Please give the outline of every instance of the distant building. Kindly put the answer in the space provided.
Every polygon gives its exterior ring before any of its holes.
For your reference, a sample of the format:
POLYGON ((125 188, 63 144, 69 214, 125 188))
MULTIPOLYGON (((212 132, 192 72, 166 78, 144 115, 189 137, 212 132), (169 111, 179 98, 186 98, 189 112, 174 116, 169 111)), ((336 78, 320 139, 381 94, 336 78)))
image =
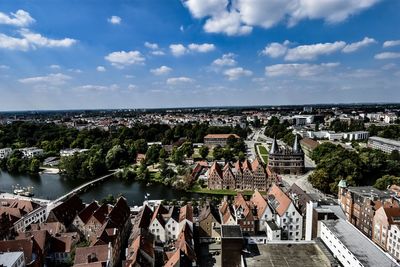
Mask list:
POLYGON ((348 141, 359 140, 367 140, 369 136, 369 132, 367 131, 355 131, 353 132, 347 132, 343 133, 343 139, 350 140, 348 141))
POLYGON ((36 147, 28 147, 30 148, 25 148, 19 149, 23 154, 23 156, 27 158, 31 158, 39 156, 43 154, 44 153, 43 149, 40 149, 36 147))
POLYGON ((316 141, 312 139, 308 138, 303 138, 300 142, 301 147, 305 154, 309 157, 311 157, 311 153, 313 152, 316 147, 318 147, 319 143, 316 141))
POLYGON ((286 148, 280 149, 277 142, 275 138, 269 152, 268 161, 268 167, 274 172, 280 174, 287 174, 298 175, 304 173, 304 167, 305 169, 304 160, 304 153, 299 143, 298 139, 296 134, 295 142, 292 149, 286 148))
POLYGON ((233 166, 227 162, 222 170, 221 166, 216 162, 213 163, 208 172, 208 189, 219 189, 242 190, 254 190, 267 191, 270 186, 272 185, 273 181, 272 182, 273 177, 268 175, 267 171, 263 164, 256 158, 251 164, 247 159, 243 162, 237 161, 233 166))
POLYGON ((62 157, 66 157, 73 156, 73 155, 89 151, 89 149, 84 149, 74 148, 70 149, 72 148, 68 149, 66 149, 60 150, 60 156, 62 157))
POLYGON ((234 134, 209 134, 204 137, 204 143, 205 145, 210 147, 221 146, 225 146, 227 143, 228 138, 233 137, 237 139, 241 138, 238 135, 234 134))
POLYGON ((0 159, 2 159, 7 158, 10 154, 11 156, 12 150, 11 148, 10 148, 4 148, 0 149, 0 159))
POLYGON ((390 153, 395 150, 399 151, 400 153, 400 141, 384 138, 373 136, 375 137, 370 137, 368 140, 368 147, 380 150, 386 153, 390 153))

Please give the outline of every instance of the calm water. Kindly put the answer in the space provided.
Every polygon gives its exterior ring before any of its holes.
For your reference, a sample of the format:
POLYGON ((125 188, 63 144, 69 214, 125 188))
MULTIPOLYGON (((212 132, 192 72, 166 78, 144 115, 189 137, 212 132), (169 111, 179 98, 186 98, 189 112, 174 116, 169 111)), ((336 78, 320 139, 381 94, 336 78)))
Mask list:
MULTIPOLYGON (((89 188, 83 193, 80 196, 84 202, 90 202, 95 199, 100 200, 110 194, 116 196, 120 194, 127 198, 130 205, 138 205, 143 202, 145 193, 149 193, 150 195, 149 199, 175 199, 179 200, 181 197, 196 198, 200 195, 171 189, 160 184, 154 184, 147 187, 144 183, 136 182, 127 183, 114 178, 111 178, 106 181, 89 188)), ((46 199, 55 199, 83 183, 82 181, 68 180, 64 179, 58 175, 48 174, 41 174, 36 176, 22 175, 13 175, 6 172, 0 171, 0 191, 12 193, 13 189, 12 186, 18 184, 21 186, 33 186, 34 197, 46 199)))

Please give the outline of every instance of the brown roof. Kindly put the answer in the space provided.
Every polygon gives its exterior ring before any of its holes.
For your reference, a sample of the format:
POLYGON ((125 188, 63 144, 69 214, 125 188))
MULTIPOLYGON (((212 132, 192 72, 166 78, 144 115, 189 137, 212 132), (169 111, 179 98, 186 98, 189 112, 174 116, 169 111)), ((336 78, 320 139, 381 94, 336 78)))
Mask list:
POLYGON ((180 208, 179 221, 180 222, 181 222, 186 219, 189 221, 193 222, 193 209, 191 205, 190 204, 186 204, 186 205, 180 208))
POLYGON ((88 221, 94 218, 101 224, 102 224, 105 222, 110 210, 109 204, 104 203, 89 217, 88 221))
POLYGON ((48 220, 48 222, 54 222, 53 219, 64 224, 67 227, 71 224, 76 215, 77 214, 84 208, 84 204, 83 204, 81 199, 75 194, 69 198, 65 201, 53 209, 51 210, 50 214, 53 214, 55 218, 49 215, 48 220))
POLYGON ((108 259, 109 261, 108 254, 109 250, 108 245, 97 245, 99 246, 85 247, 80 247, 76 248, 76 252, 74 262, 76 264, 81 264, 95 262, 107 262, 108 259))
POLYGON ((165 263, 164 267, 173 267, 177 266, 176 267, 180 266, 179 262, 181 257, 181 253, 183 253, 179 250, 181 249, 177 249, 172 255, 167 262, 168 263, 165 263))
POLYGON ((125 198, 121 197, 119 197, 116 203, 113 208, 109 214, 109 217, 118 229, 120 229, 125 226, 126 221, 129 219, 130 215, 130 209, 127 203, 125 198))
POLYGON ((28 264, 32 262, 32 254, 34 251, 34 241, 29 239, 23 239, 19 240, 14 240, 0 241, 0 252, 13 252, 24 251, 25 263, 28 264))
POLYGON ((205 139, 208 138, 206 139, 211 138, 218 138, 227 139, 231 136, 235 137, 236 138, 241 138, 238 135, 234 134, 208 134, 204 137, 205 139))
POLYGON ((50 233, 48 234, 54 235, 61 232, 65 231, 65 227, 59 222, 53 222, 49 223, 43 222, 45 223, 35 224, 31 224, 31 229, 34 230, 46 230, 50 233))
POLYGON ((243 212, 243 214, 247 220, 253 220, 254 218, 252 213, 251 208, 249 204, 244 198, 244 197, 241 193, 237 193, 234 200, 234 204, 236 208, 236 209, 241 208, 243 212))
POLYGON ((251 201, 256 206, 257 212, 258 217, 261 218, 268 206, 268 204, 267 202, 258 190, 255 190, 255 191, 252 196, 251 201))
POLYGON ((244 161, 242 165, 243 170, 248 169, 251 171, 252 169, 251 170, 251 165, 247 159, 245 160, 244 161))
POLYGON ((65 233, 56 235, 51 238, 50 247, 51 245, 51 251, 54 252, 64 252, 68 253, 71 252, 73 245, 77 243, 79 240, 79 234, 76 232, 73 232, 69 233, 65 233))
POLYGON ((153 244, 154 240, 150 234, 146 234, 144 235, 140 235, 133 241, 128 249, 129 253, 128 258, 130 265, 128 266, 136 266, 135 263, 138 263, 140 267, 144 260, 145 262, 147 258, 141 257, 141 251, 145 252, 150 257, 154 258, 154 248, 153 244))
POLYGON ((242 164, 239 160, 237 161, 236 162, 234 166, 234 168, 235 168, 237 172, 242 172, 242 164))
POLYGON ((312 139, 308 138, 303 138, 305 139, 300 140, 300 144, 306 146, 308 149, 313 150, 320 144, 316 141, 312 139))
POLYGON ((395 224, 400 225, 400 208, 396 207, 391 207, 389 208, 384 208, 385 213, 388 219, 390 225, 395 224))
POLYGON ((274 184, 273 184, 268 193, 267 197, 268 201, 275 210, 281 216, 285 213, 289 206, 290 206, 291 200, 282 190, 281 188, 274 184))
POLYGON ((45 248, 47 242, 50 237, 50 236, 46 230, 33 230, 35 231, 24 232, 26 233, 21 233, 15 238, 18 240, 26 239, 30 239, 32 238, 35 240, 42 252, 46 249, 45 248))
POLYGON ((209 175, 214 172, 218 172, 217 173, 222 180, 222 171, 219 165, 215 160, 211 167, 209 171, 209 175))
POLYGON ((153 214, 151 221, 152 223, 156 218, 160 223, 160 224, 164 226, 166 222, 165 221, 162 215, 165 214, 167 214, 169 212, 161 203, 156 209, 153 214))
POLYGON ((253 160, 252 165, 252 170, 256 170, 260 165, 262 166, 257 157, 253 160))
POLYGON ((303 214, 305 214, 306 210, 307 203, 313 199, 303 190, 295 183, 288 189, 289 190, 285 193, 290 196, 291 193, 296 195, 296 196, 298 199, 298 207, 302 213, 303 214))
POLYGON ((96 210, 100 207, 96 201, 94 201, 86 207, 80 212, 79 212, 78 216, 82 221, 82 222, 86 224, 87 222, 96 210))

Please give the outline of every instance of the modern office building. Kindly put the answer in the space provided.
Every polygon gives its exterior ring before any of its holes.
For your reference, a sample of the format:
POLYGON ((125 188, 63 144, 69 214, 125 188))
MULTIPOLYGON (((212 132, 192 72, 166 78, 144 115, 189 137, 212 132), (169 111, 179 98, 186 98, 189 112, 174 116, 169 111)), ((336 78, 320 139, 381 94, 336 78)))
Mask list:
POLYGON ((387 153, 390 153, 395 150, 400 151, 400 141, 384 138, 373 136, 375 137, 370 137, 368 140, 368 147, 375 149, 377 149, 387 153))

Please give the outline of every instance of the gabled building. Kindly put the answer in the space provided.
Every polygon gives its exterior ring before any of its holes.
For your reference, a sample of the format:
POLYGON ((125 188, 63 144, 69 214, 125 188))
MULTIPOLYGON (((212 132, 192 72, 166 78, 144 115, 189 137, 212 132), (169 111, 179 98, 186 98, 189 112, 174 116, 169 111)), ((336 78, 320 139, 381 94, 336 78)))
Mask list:
POLYGON ((256 231, 266 231, 267 229, 267 221, 270 221, 274 219, 274 216, 272 211, 264 197, 261 194, 257 189, 253 194, 250 200, 255 208, 258 220, 258 224, 256 227, 256 231))
POLYGON ((218 212, 214 208, 209 205, 202 207, 196 223, 197 224, 200 243, 205 242, 205 243, 214 241, 218 241, 221 239, 221 235, 220 231, 221 227, 221 223, 218 212))
POLYGON ((302 216, 292 201, 282 190, 282 189, 275 185, 273 185, 268 192, 267 197, 268 202, 272 209, 275 214, 275 221, 278 226, 282 229, 282 237, 291 240, 301 240, 302 238, 303 217, 302 216))
POLYGON ((166 232, 165 227, 166 223, 163 216, 169 212, 163 205, 159 205, 155 210, 151 219, 149 229, 151 233, 155 236, 155 241, 160 241, 164 243, 166 240, 166 232))
POLYGON ((400 254, 396 256, 396 252, 398 252, 398 247, 400 247, 400 243, 398 239, 393 236, 398 234, 394 232, 395 228, 398 228, 400 224, 400 207, 387 207, 381 206, 375 213, 373 220, 373 229, 372 240, 383 249, 388 251, 392 253, 394 252, 395 258, 399 259, 400 254), (394 227, 393 231, 390 231, 392 229, 390 228, 394 227), (390 232, 392 233, 392 236, 390 236, 390 232))
POLYGON ((179 212, 180 210, 176 207, 172 206, 174 207, 171 207, 168 214, 164 217, 166 221, 165 227, 166 239, 167 240, 176 240, 180 231, 179 218, 179 212))
POLYGON ((256 230, 257 218, 254 211, 254 207, 253 207, 251 202, 245 200, 243 195, 239 192, 235 197, 233 204, 235 210, 236 220, 237 224, 240 225, 243 234, 248 234, 250 235, 255 234, 256 230))
POLYGON ((233 206, 229 204, 227 200, 223 200, 219 208, 219 213, 222 226, 223 225, 237 225, 235 213, 233 206))
POLYGON ((47 218, 47 222, 59 222, 63 224, 66 228, 69 228, 75 217, 79 212, 85 208, 84 204, 83 204, 81 199, 75 194, 68 198, 68 199, 51 210, 47 218))

